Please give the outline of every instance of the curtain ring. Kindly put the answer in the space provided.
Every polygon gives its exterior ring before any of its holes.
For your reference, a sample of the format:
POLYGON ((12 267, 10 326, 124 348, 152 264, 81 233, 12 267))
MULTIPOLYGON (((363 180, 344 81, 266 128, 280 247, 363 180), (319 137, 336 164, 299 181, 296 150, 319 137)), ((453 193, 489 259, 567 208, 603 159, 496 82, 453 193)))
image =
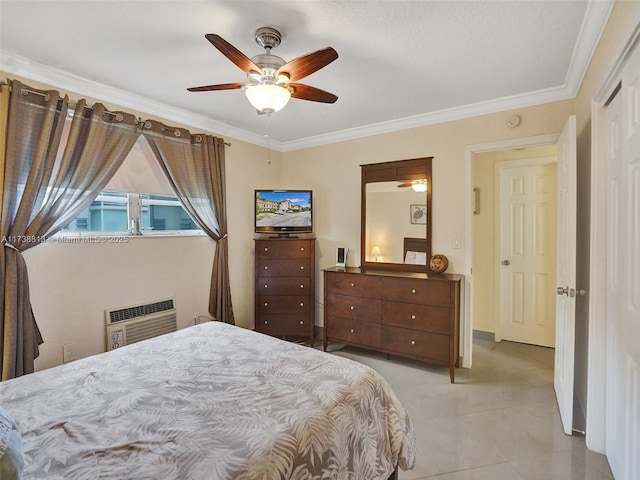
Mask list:
POLYGON ((179 137, 181 136, 181 132, 177 129, 175 129, 174 132, 174 136, 179 137))
POLYGON ((202 141, 202 136, 200 135, 195 135, 195 138, 196 142, 201 143, 202 141))
POLYGON ((115 117, 117 121, 122 122, 124 119, 124 117, 122 113, 118 112, 115 117))
POLYGON ((144 128, 149 129, 153 128, 152 127, 152 125, 150 121, 145 121, 144 126, 144 128))

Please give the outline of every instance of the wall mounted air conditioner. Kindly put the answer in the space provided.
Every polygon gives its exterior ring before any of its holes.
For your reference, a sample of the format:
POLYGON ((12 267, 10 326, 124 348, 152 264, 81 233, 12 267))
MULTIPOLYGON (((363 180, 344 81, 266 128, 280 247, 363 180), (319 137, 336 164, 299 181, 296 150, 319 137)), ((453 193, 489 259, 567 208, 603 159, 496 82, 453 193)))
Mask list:
POLYGON ((168 298, 144 304, 105 310, 106 328, 106 351, 111 350, 160 335, 176 331, 177 327, 175 303, 175 298, 168 298))

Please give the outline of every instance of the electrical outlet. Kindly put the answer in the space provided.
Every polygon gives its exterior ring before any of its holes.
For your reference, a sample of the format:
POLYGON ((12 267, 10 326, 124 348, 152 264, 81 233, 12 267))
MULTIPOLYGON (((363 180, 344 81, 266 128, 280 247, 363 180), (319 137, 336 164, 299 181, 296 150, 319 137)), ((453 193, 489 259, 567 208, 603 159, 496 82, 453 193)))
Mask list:
POLYGON ((73 354, 72 345, 70 344, 65 344, 67 345, 63 345, 63 363, 65 363, 69 362, 73 360, 73 354))

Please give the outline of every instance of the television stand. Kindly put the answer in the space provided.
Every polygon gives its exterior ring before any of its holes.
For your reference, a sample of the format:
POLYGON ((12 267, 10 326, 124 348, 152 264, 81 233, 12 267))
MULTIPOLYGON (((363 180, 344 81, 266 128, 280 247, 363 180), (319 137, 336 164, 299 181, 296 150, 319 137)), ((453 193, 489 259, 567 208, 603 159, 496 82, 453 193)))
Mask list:
POLYGON ((308 336, 310 346, 314 345, 315 325, 315 239, 293 239, 289 237, 276 239, 255 239, 255 329, 260 332, 275 336, 308 336))

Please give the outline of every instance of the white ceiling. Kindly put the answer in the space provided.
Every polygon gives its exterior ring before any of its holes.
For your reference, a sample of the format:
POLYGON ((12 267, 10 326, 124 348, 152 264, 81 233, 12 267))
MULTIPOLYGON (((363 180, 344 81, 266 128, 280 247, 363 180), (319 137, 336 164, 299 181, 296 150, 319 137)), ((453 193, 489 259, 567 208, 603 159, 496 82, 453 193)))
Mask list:
POLYGON ((611 6, 611 0, 449 1, 322 0, 200 1, 116 1, 0 0, 0 70, 50 84, 65 91, 72 91, 204 129, 261 145, 268 131, 272 148, 287 150, 464 117, 575 97, 611 6), (245 82, 246 76, 203 37, 207 33, 217 33, 249 57, 264 52, 254 41, 254 31, 263 25, 279 29, 283 43, 272 52, 287 61, 330 45, 338 51, 339 59, 299 82, 332 92, 340 98, 332 105, 294 99, 271 117, 257 115, 240 90, 197 93, 186 92, 188 87, 220 83, 245 82))

